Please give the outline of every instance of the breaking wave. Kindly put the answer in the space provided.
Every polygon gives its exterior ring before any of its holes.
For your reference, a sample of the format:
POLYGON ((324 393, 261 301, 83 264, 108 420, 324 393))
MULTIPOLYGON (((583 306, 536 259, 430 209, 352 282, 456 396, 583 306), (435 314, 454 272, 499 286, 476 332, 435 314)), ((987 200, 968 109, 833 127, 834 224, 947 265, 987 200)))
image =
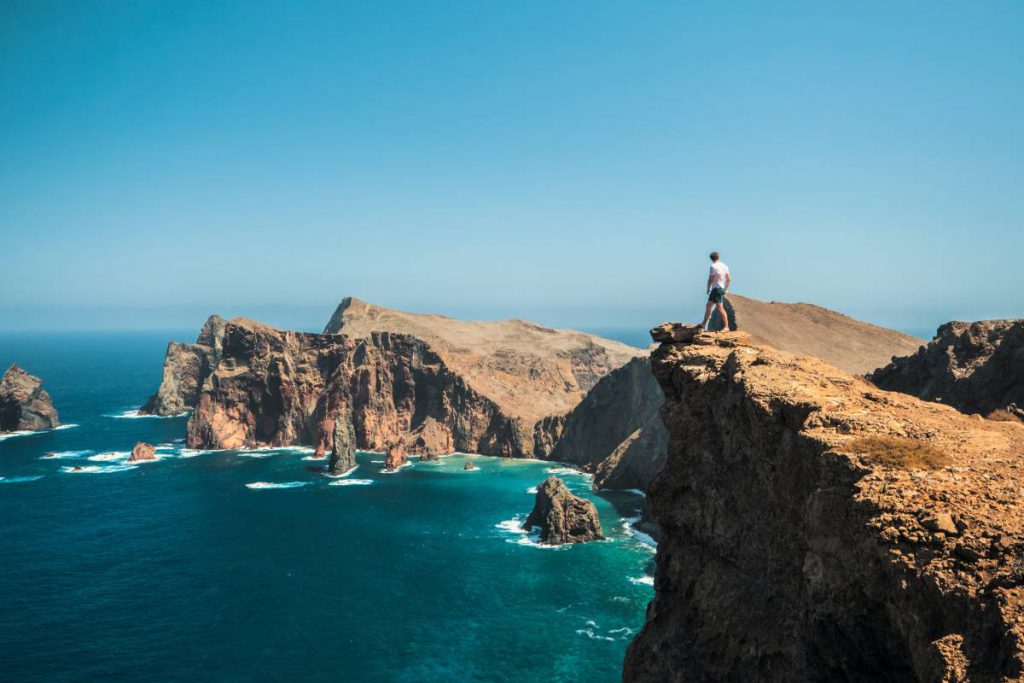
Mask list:
POLYGON ((373 484, 373 480, 367 479, 340 479, 329 483, 330 486, 364 486, 373 484))
POLYGON ((272 489, 286 489, 302 487, 307 485, 311 482, 293 481, 291 482, 280 482, 276 483, 272 482, 256 482, 245 484, 246 488, 257 490, 272 489))
POLYGON ((35 481, 41 479, 44 475, 26 475, 24 476, 4 477, 0 477, 0 483, 5 484, 21 483, 35 481))

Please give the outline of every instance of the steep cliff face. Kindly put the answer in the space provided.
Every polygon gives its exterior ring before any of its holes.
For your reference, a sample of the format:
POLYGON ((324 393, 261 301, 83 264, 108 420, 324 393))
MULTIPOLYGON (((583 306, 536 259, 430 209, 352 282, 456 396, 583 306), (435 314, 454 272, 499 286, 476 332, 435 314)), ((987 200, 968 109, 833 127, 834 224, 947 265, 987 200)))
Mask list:
POLYGON ((535 423, 505 412, 492 401, 473 390, 425 342, 405 334, 373 333, 365 339, 282 331, 241 318, 225 324, 219 365, 204 381, 198 402, 188 424, 187 441, 194 448, 234 448, 268 445, 311 444, 320 451, 332 451, 332 470, 347 465, 353 437, 355 447, 382 451, 397 443, 408 444, 412 453, 461 451, 516 457, 531 455, 535 450, 535 423))
POLYGON ((1024 320, 994 320, 970 323, 952 322, 940 326, 933 340, 913 355, 896 358, 870 375, 873 382, 883 389, 910 394, 926 400, 943 402, 967 413, 987 414, 1014 404, 1024 408, 1024 320))
POLYGON ((661 389, 651 372, 650 360, 647 356, 636 358, 602 378, 567 417, 560 437, 551 454, 552 459, 573 464, 595 474, 595 486, 599 488, 626 489, 645 489, 663 463, 667 441, 667 433, 658 415, 664 397, 661 389))
POLYGON ((37 431, 50 429, 59 426, 59 418, 49 395, 43 388, 42 379, 29 374, 17 365, 11 365, 0 379, 0 432, 21 431, 37 431))
POLYGON ((144 414, 167 416, 180 414, 195 407, 205 379, 219 363, 222 347, 222 342, 226 321, 219 316, 214 315, 207 320, 200 332, 195 345, 170 341, 166 352, 161 383, 158 390, 139 411, 144 414))
MULTIPOLYGON (((411 335, 426 342, 451 370, 459 374, 474 391, 492 401, 506 414, 520 416, 535 423, 569 413, 601 378, 644 352, 628 345, 572 330, 553 329, 522 320, 482 321, 464 321, 433 314, 417 314, 380 307, 349 296, 341 302, 325 329, 325 334, 342 334, 355 338, 366 338, 375 332, 390 332, 411 335)), ((548 423, 544 436, 553 442, 551 428, 555 423, 548 423)))
POLYGON ((668 458, 648 495, 663 534, 657 551, 655 593, 644 627, 627 651, 623 678, 629 681, 750 680, 848 680, 1009 681, 1024 678, 1024 426, 967 417, 947 407, 880 390, 822 362, 747 344, 726 335, 662 345, 653 353, 653 370, 667 397, 662 416, 669 434, 668 458), (920 451, 943 456, 926 470, 912 458, 920 451))

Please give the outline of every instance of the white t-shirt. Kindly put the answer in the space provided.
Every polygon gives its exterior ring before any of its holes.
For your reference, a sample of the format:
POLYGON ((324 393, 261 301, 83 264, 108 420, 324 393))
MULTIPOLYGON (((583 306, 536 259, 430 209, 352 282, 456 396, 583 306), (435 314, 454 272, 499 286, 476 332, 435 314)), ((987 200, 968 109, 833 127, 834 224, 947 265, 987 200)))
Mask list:
POLYGON ((711 265, 709 274, 712 280, 712 288, 718 287, 724 290, 726 287, 726 278, 729 273, 729 269, 727 265, 721 261, 717 261, 711 265))

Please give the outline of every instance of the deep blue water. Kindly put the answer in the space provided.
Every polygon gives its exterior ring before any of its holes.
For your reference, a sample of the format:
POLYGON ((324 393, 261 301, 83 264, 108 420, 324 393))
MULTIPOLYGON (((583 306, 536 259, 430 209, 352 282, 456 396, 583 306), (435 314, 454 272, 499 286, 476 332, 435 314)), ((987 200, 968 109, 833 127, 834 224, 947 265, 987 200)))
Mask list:
POLYGON ((194 332, 0 336, 0 366, 16 362, 43 378, 68 429, 0 440, 0 679, 23 681, 188 681, 225 680, 492 681, 619 681, 623 652, 653 593, 647 578, 653 551, 629 531, 625 520, 637 513, 639 498, 630 494, 596 496, 581 475, 562 472, 570 488, 595 500, 609 541, 555 549, 538 548, 510 522, 528 513, 533 497, 527 490, 545 477, 552 463, 476 457, 480 471, 464 473, 461 455, 383 475, 379 455, 359 454, 359 469, 342 486, 318 473, 302 449, 255 453, 195 453, 182 449, 186 419, 130 419, 111 417, 138 406, 156 387, 167 339, 192 339, 194 332), (120 460, 138 439, 161 444, 161 460, 127 469, 120 460), (249 488, 258 482, 295 488, 249 488), (67 453, 60 459, 42 459, 47 452, 67 453), (73 465, 97 471, 66 472, 73 465))

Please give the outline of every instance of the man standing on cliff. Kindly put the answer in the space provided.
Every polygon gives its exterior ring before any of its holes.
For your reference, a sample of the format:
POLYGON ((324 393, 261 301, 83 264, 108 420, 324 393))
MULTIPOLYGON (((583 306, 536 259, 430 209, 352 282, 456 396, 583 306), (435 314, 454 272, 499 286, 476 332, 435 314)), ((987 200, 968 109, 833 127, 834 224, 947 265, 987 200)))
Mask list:
POLYGON ((723 330, 728 331, 731 326, 724 304, 725 295, 731 283, 731 276, 728 266, 720 260, 720 256, 717 251, 710 254, 711 264, 709 275, 706 285, 707 293, 709 297, 701 327, 706 328, 713 311, 716 307, 724 324, 723 330))

